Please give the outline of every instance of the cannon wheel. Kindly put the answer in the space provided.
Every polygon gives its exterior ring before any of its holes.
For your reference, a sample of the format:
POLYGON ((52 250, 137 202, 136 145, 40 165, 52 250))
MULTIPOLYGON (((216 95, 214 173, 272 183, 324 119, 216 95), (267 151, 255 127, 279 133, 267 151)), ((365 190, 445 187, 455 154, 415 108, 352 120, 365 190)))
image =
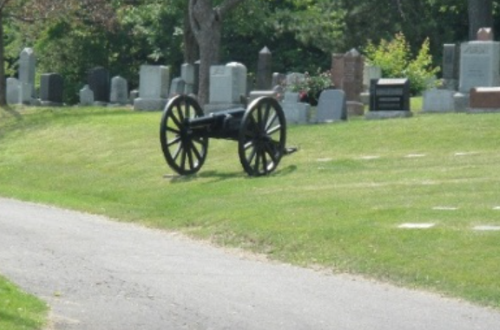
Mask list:
POLYGON ((185 95, 180 95, 171 99, 166 106, 161 119, 160 128, 160 140, 163 153, 166 161, 169 166, 180 175, 187 175, 196 173, 202 166, 206 158, 208 146, 208 137, 204 137, 194 136, 186 124, 187 119, 203 116, 203 111, 195 99, 185 95))
POLYGON ((243 117, 240 128, 239 135, 239 153, 240 161, 245 171, 251 176, 259 176, 271 173, 278 165, 285 151, 286 131, 286 120, 282 109, 276 99, 268 97, 262 97, 253 101, 248 107, 243 117))

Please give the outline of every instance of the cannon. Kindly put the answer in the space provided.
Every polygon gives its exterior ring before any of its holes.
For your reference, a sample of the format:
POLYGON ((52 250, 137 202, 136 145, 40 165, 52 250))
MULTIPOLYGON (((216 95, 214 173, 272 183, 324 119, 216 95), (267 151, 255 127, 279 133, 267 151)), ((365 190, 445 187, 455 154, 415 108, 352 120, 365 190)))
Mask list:
POLYGON ((203 110, 195 99, 186 95, 179 95, 169 100, 162 114, 160 126, 160 137, 161 147, 167 164, 176 172, 181 175, 188 175, 197 173, 205 162, 210 138, 233 140, 238 142, 238 152, 241 164, 246 173, 251 176, 267 175, 275 170, 283 156, 298 150, 294 148, 286 148, 286 122, 283 110, 276 99, 269 97, 262 97, 254 100, 248 106, 204 115, 203 110))

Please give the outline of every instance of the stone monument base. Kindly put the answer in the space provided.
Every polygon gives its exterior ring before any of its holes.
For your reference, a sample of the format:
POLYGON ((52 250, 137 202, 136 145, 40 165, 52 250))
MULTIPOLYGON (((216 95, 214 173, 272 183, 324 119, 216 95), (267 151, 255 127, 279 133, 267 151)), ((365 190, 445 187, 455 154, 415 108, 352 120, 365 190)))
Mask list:
POLYGON ((369 111, 369 112, 365 114, 365 119, 370 120, 390 119, 395 118, 408 118, 413 116, 413 113, 410 111, 396 111, 392 110, 390 111, 369 111))
POLYGON ((500 113, 500 108, 467 108, 466 112, 472 114, 489 113, 500 113))
POLYGON ((362 116, 364 113, 364 105, 362 102, 352 101, 347 101, 346 103, 347 109, 347 113, 349 117, 352 116, 362 116))
POLYGON ((468 94, 458 93, 457 92, 454 96, 455 104, 455 111, 458 112, 465 112, 467 109, 469 104, 469 100, 470 98, 468 94))
POLYGON ((59 107, 63 106, 63 103, 54 102, 50 101, 42 101, 44 100, 40 101, 40 106, 47 107, 59 107))
POLYGON ((163 98, 152 99, 142 98, 136 98, 134 101, 134 110, 137 111, 163 111, 166 105, 168 100, 163 98))

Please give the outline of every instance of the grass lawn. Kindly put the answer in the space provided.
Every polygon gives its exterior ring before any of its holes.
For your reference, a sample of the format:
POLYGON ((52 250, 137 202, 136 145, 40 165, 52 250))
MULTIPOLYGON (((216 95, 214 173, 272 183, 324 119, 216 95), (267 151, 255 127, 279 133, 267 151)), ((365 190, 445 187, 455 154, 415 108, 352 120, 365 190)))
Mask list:
POLYGON ((0 276, 0 329, 5 330, 38 329, 44 325, 46 313, 48 309, 47 305, 38 299, 20 290, 14 285, 4 278, 0 276))
POLYGON ((409 287, 430 290, 489 306, 500 307, 500 231, 475 231, 476 226, 500 226, 500 148, 500 114, 415 114, 414 118, 373 121, 355 118, 346 123, 289 127, 287 146, 299 146, 299 152, 283 159, 275 173, 268 177, 249 178, 239 164, 236 142, 211 139, 207 160, 197 176, 176 177, 163 160, 158 137, 160 113, 140 113, 114 108, 79 108, 47 109, 18 109, 20 116, 0 110, 0 195, 61 206, 108 216, 149 226, 184 232, 194 237, 266 254, 271 258, 305 266, 319 266, 337 272, 355 273, 409 287), (402 229, 402 224, 433 224, 429 229, 402 229))

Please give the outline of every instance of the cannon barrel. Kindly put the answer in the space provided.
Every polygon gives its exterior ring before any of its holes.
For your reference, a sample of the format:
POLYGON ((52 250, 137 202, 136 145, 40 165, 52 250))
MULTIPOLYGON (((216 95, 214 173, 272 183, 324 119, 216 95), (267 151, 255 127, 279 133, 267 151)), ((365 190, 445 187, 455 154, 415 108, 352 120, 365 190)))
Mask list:
POLYGON ((243 117, 245 110, 244 108, 239 108, 218 112, 212 113, 208 115, 200 117, 192 118, 187 119, 187 124, 189 128, 194 129, 208 127, 214 128, 217 127, 227 127, 229 122, 235 120, 239 123, 240 119, 243 117))

